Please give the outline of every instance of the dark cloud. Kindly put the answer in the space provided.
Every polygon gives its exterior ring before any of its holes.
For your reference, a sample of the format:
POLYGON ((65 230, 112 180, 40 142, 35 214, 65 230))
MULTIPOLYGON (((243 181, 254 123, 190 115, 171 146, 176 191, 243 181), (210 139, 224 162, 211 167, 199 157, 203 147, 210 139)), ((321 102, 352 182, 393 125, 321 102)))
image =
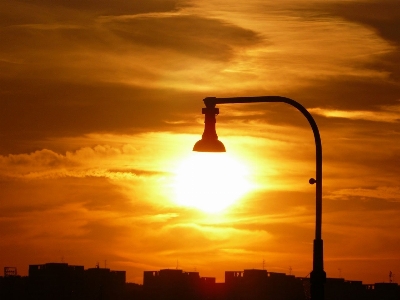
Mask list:
MULTIPOLYGON (((76 64, 79 60, 92 58, 85 55, 100 55, 104 53, 119 55, 124 54, 157 55, 159 51, 169 50, 180 55, 186 55, 204 59, 221 60, 226 61, 234 55, 236 49, 248 48, 256 45, 262 41, 263 37, 256 32, 219 20, 192 15, 190 16, 172 16, 125 18, 106 18, 99 24, 95 24, 95 20, 82 25, 78 22, 61 24, 43 23, 0 28, 0 32, 3 42, 0 46, 0 53, 11 58, 0 61, 4 66, 3 74, 10 74, 4 68, 23 67, 27 71, 40 71, 42 76, 54 73, 56 67, 65 69, 76 64)), ((93 67, 97 67, 94 60, 83 70, 85 74, 93 67)), ((101 65, 101 61, 97 59, 97 65, 101 65)))
POLYGON ((54 210, 58 210, 69 205, 82 205, 91 211, 95 211, 105 209, 108 211, 131 212, 135 210, 133 203, 123 195, 117 187, 104 178, 91 177, 81 178, 75 178, 65 177, 45 180, 28 180, 16 179, 14 180, 2 178, 0 181, 0 186, 3 193, 0 203, 2 215, 23 217, 25 213, 30 212, 50 213, 54 210))
POLYGON ((400 95, 400 84, 381 78, 366 78, 344 74, 341 76, 311 80, 309 86, 297 90, 290 95, 295 99, 299 99, 307 107, 323 107, 335 109, 354 110, 379 110, 378 106, 385 105, 395 105, 400 95))
POLYGON ((118 0, 112 2, 105 0, 57 0, 55 1, 47 0, 34 1, 38 5, 50 6, 55 5, 63 6, 77 10, 84 10, 97 12, 103 14, 136 14, 158 12, 164 12, 173 11, 186 2, 182 0, 136 0, 134 1, 118 0))
POLYGON ((202 58, 224 60, 231 58, 236 47, 246 47, 253 46, 262 41, 262 37, 259 34, 253 31, 230 24, 217 19, 205 18, 192 15, 193 16, 180 16, 153 18, 146 17, 120 20, 115 20, 108 25, 111 30, 126 40, 136 44, 142 44, 152 48, 161 48, 170 49, 186 55, 191 55, 202 58))
POLYGON ((381 55, 375 60, 366 66, 375 69, 389 72, 394 81, 399 82, 400 76, 400 23, 400 6, 397 0, 383 0, 381 1, 349 1, 337 3, 333 5, 328 5, 328 9, 331 14, 342 17, 347 20, 361 24, 370 28, 376 32, 381 37, 393 45, 398 49, 393 52, 381 55))
MULTIPOLYGON (((15 26, 3 26, 0 30, 3 42, 0 47, 0 51, 5 57, 1 61, 4 67, 10 68, 14 65, 7 66, 7 63, 16 64, 28 71, 42 72, 41 76, 56 73, 58 69, 76 65, 76 60, 89 59, 86 55, 98 55, 102 52, 117 55, 129 53, 133 54, 139 51, 141 55, 157 55, 157 51, 163 51, 167 49, 181 55, 188 55, 200 58, 222 60, 227 60, 233 56, 236 48, 246 48, 256 45, 262 41, 263 37, 253 31, 217 19, 207 18, 191 15, 160 16, 87 18, 84 22, 77 20, 70 21, 40 20, 19 24, 15 26), (69 65, 66 59, 70 60, 69 65)), ((94 62, 86 65, 84 73, 89 72, 94 62)), ((11 73, 2 69, 5 74, 11 73)), ((100 66, 102 61, 96 60, 100 66)))
POLYGON ((90 221, 81 228, 85 233, 81 236, 79 238, 92 241, 96 243, 97 245, 102 244, 105 246, 110 243, 114 243, 123 237, 128 237, 131 233, 128 226, 115 225, 107 224, 104 219, 100 221, 90 221))
POLYGON ((363 0, 359 1, 334 1, 314 3, 310 3, 310 5, 304 5, 304 3, 297 3, 291 6, 287 13, 293 13, 305 19, 316 21, 325 20, 333 17, 340 17, 349 21, 365 25, 372 29, 383 38, 397 45, 400 45, 400 31, 398 30, 400 25, 400 7, 397 0, 370 0, 372 1, 363 0))
POLYGON ((5 0, 0 2, 0 16, 1 14, 0 25, 34 24, 63 21, 68 20, 79 20, 86 23, 92 17, 103 15, 124 15, 150 13, 168 12, 175 11, 186 5, 184 0, 137 0, 133 1, 117 0, 112 2, 104 0, 58 0, 54 1, 48 0, 40 0, 36 1, 28 0, 5 0))
POLYGON ((185 112, 192 113, 193 101, 197 101, 200 108, 202 105, 201 98, 189 93, 176 92, 170 90, 148 89, 116 84, 88 85, 72 84, 50 81, 15 80, 6 82, 8 85, 13 84, 19 93, 10 94, 0 100, 0 109, 3 115, 0 121, 0 131, 3 142, 1 146, 1 153, 31 152, 41 148, 41 145, 35 144, 46 139, 63 136, 75 136, 95 132, 105 132, 136 133, 144 131, 156 131, 175 126, 166 124, 165 120, 173 119, 185 112))
POLYGON ((400 7, 397 0, 381 0, 379 1, 352 1, 336 3, 332 8, 332 12, 348 20, 366 25, 372 28, 383 38, 399 46, 400 46, 400 7))
MULTIPOLYGON (((397 46, 397 51, 396 51, 382 55, 380 58, 375 61, 368 64, 365 66, 378 70, 388 72, 390 80, 394 83, 399 83, 400 81, 400 46, 397 46)), ((399 28, 400 30, 400 25, 399 28)))
MULTIPOLYGON (((368 61, 353 63, 355 74, 344 73, 338 76, 320 76, 319 78, 307 79, 307 84, 294 90, 289 86, 273 93, 285 95, 299 101, 307 107, 321 107, 350 110, 379 110, 379 105, 393 105, 399 99, 400 91, 400 6, 397 0, 384 0, 382 1, 345 1, 313 3, 309 5, 302 3, 290 3, 285 13, 293 15, 309 22, 314 22, 317 27, 319 22, 327 22, 340 19, 359 24, 375 32, 377 36, 387 41, 393 48, 385 52, 370 54, 368 61), (361 73, 376 72, 376 76, 366 76, 361 73)), ((249 94, 259 94, 250 90, 249 94)), ((327 57, 331 54, 326 52, 327 57)), ((266 94, 271 94, 268 90, 266 94)))

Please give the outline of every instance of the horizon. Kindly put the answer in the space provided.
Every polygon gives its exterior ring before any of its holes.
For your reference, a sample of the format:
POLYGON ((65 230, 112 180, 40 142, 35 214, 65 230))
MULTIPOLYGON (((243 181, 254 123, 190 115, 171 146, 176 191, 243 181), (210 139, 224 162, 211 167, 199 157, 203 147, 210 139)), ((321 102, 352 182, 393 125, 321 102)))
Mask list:
MULTIPOLYGON (((41 264, 29 264, 28 271, 30 266, 36 266, 47 265, 60 264, 77 267, 77 266, 82 267, 86 270, 93 269, 106 269, 112 271, 123 272, 127 272, 124 270, 111 268, 105 264, 103 268, 100 263, 96 263, 95 267, 87 267, 83 265, 76 264, 72 264, 62 261, 64 262, 48 262, 41 264)), ((283 272, 276 272, 270 271, 263 266, 263 268, 246 268, 239 270, 234 269, 228 270, 224 270, 224 280, 225 280, 226 272, 238 272, 242 273, 249 270, 264 271, 268 273, 284 274, 287 276, 293 276, 297 278, 309 278, 310 273, 305 276, 297 276, 291 273, 293 269, 289 268, 289 273, 283 272)), ((225 281, 217 281, 217 277, 213 276, 202 276, 201 271, 197 270, 186 270, 177 266, 175 267, 167 268, 163 268, 156 270, 143 270, 143 277, 145 272, 157 272, 165 270, 174 270, 181 271, 184 273, 198 273, 201 278, 212 278, 216 279, 215 283, 225 283, 225 281)), ((346 279, 345 277, 341 277, 341 271, 338 276, 327 277, 327 279, 341 279, 345 281, 349 281, 362 282, 363 285, 367 285, 379 283, 391 283, 398 284, 395 279, 395 274, 389 273, 388 276, 388 281, 385 280, 377 282, 370 282, 366 283, 361 280, 351 279, 346 279)), ((16 268, 15 270, 17 274, 12 276, 30 277, 27 271, 25 275, 18 274, 18 270, 16 268)), ((143 285, 143 280, 140 282, 134 282, 126 281, 126 283, 131 283, 143 285)), ((10 266, 7 268, 15 268, 10 266)), ((5 277, 5 273, 3 276, 0 276, 1 277, 5 277)))
POLYGON ((315 188, 308 180, 315 177, 315 147, 312 131, 300 112, 285 104, 218 105, 217 132, 227 151, 216 158, 192 152, 193 146, 201 137, 204 127, 204 97, 230 97, 279 95, 298 101, 312 114, 319 128, 322 140, 322 239, 324 243, 324 268, 329 278, 341 273, 346 279, 380 283, 390 272, 400 275, 400 142, 400 7, 397 0, 287 0, 279 1, 249 0, 243 3, 221 0, 174 0, 116 1, 4 0, 0 3, 0 110, 2 114, 0 121, 0 268, 11 265, 22 271, 30 260, 40 263, 66 259, 78 265, 93 265, 104 260, 115 269, 126 269, 129 282, 139 282, 144 270, 162 269, 179 264, 187 270, 193 269, 222 278, 221 270, 255 268, 265 263, 270 271, 283 273, 290 268, 295 276, 305 276, 311 271, 315 220, 315 188))

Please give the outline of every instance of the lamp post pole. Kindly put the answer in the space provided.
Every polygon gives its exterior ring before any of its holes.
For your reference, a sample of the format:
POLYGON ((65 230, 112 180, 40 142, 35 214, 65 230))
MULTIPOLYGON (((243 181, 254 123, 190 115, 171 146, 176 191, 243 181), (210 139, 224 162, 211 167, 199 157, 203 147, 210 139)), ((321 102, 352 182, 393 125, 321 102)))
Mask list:
POLYGON ((205 114, 205 129, 201 140, 196 143, 193 150, 204 152, 224 152, 225 148, 218 138, 215 128, 216 120, 214 116, 220 112, 216 106, 218 104, 258 103, 286 103, 293 106, 301 112, 307 119, 313 131, 315 141, 316 153, 316 177, 309 180, 309 184, 316 184, 316 208, 315 237, 313 245, 313 269, 310 274, 311 292, 311 300, 324 300, 324 284, 326 280, 326 274, 323 265, 323 241, 321 236, 322 222, 322 146, 319 131, 316 123, 311 114, 299 103, 289 98, 278 96, 259 96, 257 97, 240 97, 224 98, 208 97, 203 100, 207 108, 203 108, 203 114, 205 114))

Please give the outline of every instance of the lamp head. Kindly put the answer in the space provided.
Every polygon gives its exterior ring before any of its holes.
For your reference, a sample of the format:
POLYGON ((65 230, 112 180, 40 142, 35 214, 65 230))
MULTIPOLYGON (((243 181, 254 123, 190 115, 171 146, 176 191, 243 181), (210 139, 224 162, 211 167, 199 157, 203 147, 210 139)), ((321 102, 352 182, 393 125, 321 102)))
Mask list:
POLYGON ((223 143, 217 139, 208 139, 203 137, 201 140, 197 141, 193 148, 193 151, 200 152, 227 152, 223 143))
POLYGON ((214 107, 207 107, 202 109, 202 112, 205 116, 205 126, 203 134, 202 139, 197 142, 196 143, 193 148, 193 151, 202 152, 226 152, 225 147, 222 142, 218 140, 218 135, 217 137, 215 126, 216 120, 215 116, 219 113, 219 109, 214 107))

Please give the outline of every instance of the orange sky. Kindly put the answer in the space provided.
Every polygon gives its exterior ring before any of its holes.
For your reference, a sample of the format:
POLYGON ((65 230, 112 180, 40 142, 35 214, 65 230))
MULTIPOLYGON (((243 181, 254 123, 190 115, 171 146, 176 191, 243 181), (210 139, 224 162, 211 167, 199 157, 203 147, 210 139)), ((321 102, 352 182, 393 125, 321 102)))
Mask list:
POLYGON ((397 0, 318 0, 248 1, 208 0, 200 1, 178 0, 113 1, 3 0, 0 4, 0 234, 0 267, 16 266, 20 274, 27 275, 28 265, 62 261, 91 268, 98 262, 112 269, 126 270, 128 281, 141 283, 143 271, 178 267, 188 271, 198 270, 202 276, 213 276, 223 282, 224 270, 240 270, 265 266, 268 271, 291 273, 304 277, 311 271, 312 243, 314 231, 315 187, 308 184, 315 171, 315 148, 311 128, 299 112, 283 104, 221 105, 217 124, 219 134, 233 160, 245 169, 243 181, 248 183, 245 193, 230 207, 214 215, 179 202, 177 174, 203 130, 201 110, 203 97, 278 95, 294 98, 311 111, 320 129, 323 145, 323 237, 325 248, 325 267, 328 277, 343 277, 368 283, 388 281, 389 271, 400 275, 400 189, 399 185, 400 165, 400 7, 397 0))

